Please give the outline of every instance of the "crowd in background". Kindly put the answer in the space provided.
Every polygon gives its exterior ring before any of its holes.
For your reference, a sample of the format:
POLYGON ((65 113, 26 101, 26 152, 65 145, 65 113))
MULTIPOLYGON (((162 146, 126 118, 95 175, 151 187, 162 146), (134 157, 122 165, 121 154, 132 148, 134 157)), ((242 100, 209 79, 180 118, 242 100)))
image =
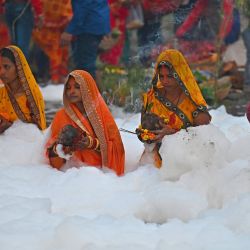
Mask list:
MULTIPOLYGON (((62 83, 70 70, 77 69, 87 70, 95 79, 96 75, 96 60, 109 65, 120 65, 129 67, 132 63, 138 63, 144 67, 149 67, 162 50, 169 48, 175 48, 183 52, 189 62, 198 63, 204 60, 214 62, 227 46, 238 40, 240 35, 240 14, 233 0, 173 0, 169 1, 159 0, 100 0, 96 1, 90 0, 7 0, 0 0, 0 48, 14 43, 21 48, 28 60, 35 75, 40 82, 54 84, 62 83), (131 47, 135 46, 131 41, 131 34, 136 34, 136 57, 131 56, 131 47), (168 27, 168 30, 162 30, 162 27, 168 27), (164 26, 164 21, 171 25, 164 26), (168 36, 163 36, 164 31, 168 36)), ((245 82, 246 90, 250 90, 250 62, 248 36, 246 31, 244 37, 248 55, 245 69, 246 73, 245 82)))

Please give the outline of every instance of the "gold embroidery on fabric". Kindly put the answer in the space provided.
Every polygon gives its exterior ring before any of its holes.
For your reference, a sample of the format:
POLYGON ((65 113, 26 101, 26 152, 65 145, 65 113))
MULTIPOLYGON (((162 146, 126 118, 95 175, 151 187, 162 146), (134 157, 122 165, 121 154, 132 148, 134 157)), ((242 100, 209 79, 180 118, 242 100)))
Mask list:
POLYGON ((84 100, 83 104, 88 117, 96 135, 100 143, 101 154, 102 158, 102 165, 107 167, 108 163, 108 149, 104 131, 104 128, 101 120, 96 109, 95 103, 93 103, 93 99, 95 99, 91 96, 91 92, 89 88, 88 89, 88 84, 83 77, 75 72, 74 72, 69 75, 71 75, 75 78, 76 82, 80 84, 80 86, 82 98, 84 100))

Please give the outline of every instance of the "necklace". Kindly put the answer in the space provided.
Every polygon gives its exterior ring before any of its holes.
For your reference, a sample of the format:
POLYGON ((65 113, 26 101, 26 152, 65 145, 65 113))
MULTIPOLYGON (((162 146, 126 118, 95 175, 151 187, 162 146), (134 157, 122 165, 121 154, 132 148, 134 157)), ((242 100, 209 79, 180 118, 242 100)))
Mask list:
POLYGON ((165 93, 166 98, 170 100, 172 103, 173 104, 176 106, 178 106, 179 103, 181 99, 182 95, 183 92, 178 92, 178 95, 175 95, 174 99, 173 96, 174 95, 168 95, 165 93))
POLYGON ((176 106, 178 106, 179 103, 182 95, 182 93, 180 93, 176 102, 174 102, 172 103, 176 106))

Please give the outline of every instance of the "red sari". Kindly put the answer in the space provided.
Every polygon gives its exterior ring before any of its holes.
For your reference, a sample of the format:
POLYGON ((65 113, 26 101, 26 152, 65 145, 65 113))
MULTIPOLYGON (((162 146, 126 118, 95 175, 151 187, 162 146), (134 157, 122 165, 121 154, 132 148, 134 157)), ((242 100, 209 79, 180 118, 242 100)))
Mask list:
POLYGON ((100 59, 104 62, 108 64, 117 65, 119 64, 120 58, 122 54, 125 41, 126 20, 128 15, 128 8, 124 6, 123 6, 116 0, 109 0, 110 10, 110 17, 111 29, 115 29, 115 28, 119 30, 121 34, 120 33, 119 41, 109 50, 104 52, 100 55, 100 59))

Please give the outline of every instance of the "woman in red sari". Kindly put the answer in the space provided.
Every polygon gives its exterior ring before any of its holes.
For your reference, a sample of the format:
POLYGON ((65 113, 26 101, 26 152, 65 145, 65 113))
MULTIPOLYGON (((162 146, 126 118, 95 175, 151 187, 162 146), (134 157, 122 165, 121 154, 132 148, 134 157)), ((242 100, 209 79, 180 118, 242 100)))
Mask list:
MULTIPOLYGON (((115 30, 119 33, 119 37, 117 43, 110 49, 101 53, 100 56, 101 61, 105 63, 113 65, 117 65, 119 64, 125 42, 126 21, 128 14, 128 8, 125 3, 125 1, 119 0, 109 0, 110 12, 110 24, 113 32, 115 30)), ((104 40, 108 38, 109 34, 108 36, 104 37, 104 40)))
POLYGON ((51 126, 51 134, 47 146, 47 153, 50 163, 54 168, 61 169, 68 160, 71 160, 86 164, 88 166, 94 166, 100 168, 107 167, 115 171, 120 177, 124 172, 124 164, 125 156, 124 149, 120 134, 112 115, 100 94, 94 80, 88 72, 81 70, 76 70, 71 72, 65 85, 63 98, 64 108, 58 111, 55 116, 51 126), (69 134, 74 135, 69 139, 65 139, 69 134))

